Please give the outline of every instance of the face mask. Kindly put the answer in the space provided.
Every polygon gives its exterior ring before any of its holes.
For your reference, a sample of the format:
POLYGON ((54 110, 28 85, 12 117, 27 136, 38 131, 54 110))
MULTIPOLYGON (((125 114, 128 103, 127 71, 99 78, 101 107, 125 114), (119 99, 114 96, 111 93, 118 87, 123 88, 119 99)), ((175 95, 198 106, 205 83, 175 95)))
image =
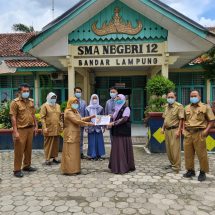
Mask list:
POLYGON ((51 105, 55 105, 56 103, 56 99, 48 99, 48 103, 51 105))
POLYGON ((71 107, 76 110, 77 109, 79 108, 79 104, 72 104, 72 106, 71 107))
POLYGON ((121 105, 125 103, 125 101, 123 100, 116 100, 115 103, 119 105, 121 105))
POLYGON ((93 104, 97 104, 97 99, 93 99, 93 104))
POLYGON ((22 96, 22 98, 27 99, 29 97, 30 93, 29 92, 25 92, 21 94, 22 96))
POLYGON ((173 104, 175 101, 176 100, 172 98, 168 98, 167 101, 169 104, 173 104))
POLYGON ((83 93, 75 93, 76 98, 81 98, 82 94, 83 93))
POLYGON ((197 97, 192 97, 191 96, 190 101, 192 104, 197 104, 199 102, 199 98, 197 97))
POLYGON ((110 97, 114 99, 115 97, 116 99, 117 94, 118 93, 110 93, 110 97))

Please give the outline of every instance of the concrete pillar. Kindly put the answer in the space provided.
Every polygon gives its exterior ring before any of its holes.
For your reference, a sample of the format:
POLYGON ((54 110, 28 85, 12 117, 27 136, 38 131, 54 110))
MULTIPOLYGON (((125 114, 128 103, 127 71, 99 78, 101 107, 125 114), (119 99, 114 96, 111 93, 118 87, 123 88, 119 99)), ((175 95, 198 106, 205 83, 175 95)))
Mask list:
POLYGON ((39 76, 36 72, 34 75, 34 91, 35 89, 34 93, 35 99, 34 97, 35 101, 35 107, 38 108, 39 106, 39 76))
POLYGON ((88 101, 88 80, 87 75, 88 71, 85 70, 83 74, 84 84, 84 90, 83 88, 84 92, 84 97, 85 101, 88 101))
POLYGON ((169 65, 168 64, 164 64, 163 66, 162 64, 162 68, 161 72, 162 76, 166 77, 167 79, 169 76, 169 65))
POLYGON ((69 98, 74 96, 75 80, 75 68, 70 64, 68 64, 68 94, 69 98))
POLYGON ((210 80, 207 80, 207 101, 210 101, 211 99, 211 84, 210 80))
POLYGON ((163 76, 167 78, 169 77, 169 60, 170 56, 168 52, 168 44, 166 41, 164 44, 163 62, 163 63, 161 71, 162 76, 163 76))

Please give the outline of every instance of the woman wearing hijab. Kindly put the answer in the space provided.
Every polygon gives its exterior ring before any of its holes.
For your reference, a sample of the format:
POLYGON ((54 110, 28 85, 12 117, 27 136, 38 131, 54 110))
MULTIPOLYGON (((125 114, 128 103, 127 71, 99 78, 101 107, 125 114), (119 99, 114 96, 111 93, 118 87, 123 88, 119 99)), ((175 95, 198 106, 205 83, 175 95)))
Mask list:
MULTIPOLYGON (((103 134, 104 130, 102 132, 102 126, 95 126, 93 127, 88 127, 86 130, 88 134, 88 150, 87 155, 88 155, 90 159, 98 160, 102 160, 102 156, 105 155, 105 151, 103 134)), ((99 105, 99 99, 98 95, 94 94, 91 97, 90 103, 89 106, 86 107, 86 116, 100 115, 104 115, 104 111, 103 107, 99 105)), ((95 123, 95 118, 94 118, 90 120, 94 125, 95 123)))
POLYGON ((53 159, 53 163, 58 164, 61 162, 56 158, 58 157, 59 145, 59 137, 61 129, 61 120, 60 122, 61 116, 61 111, 60 107, 61 106, 56 103, 57 97, 55 93, 51 92, 47 95, 47 101, 46 103, 42 105, 40 112, 41 120, 42 124, 42 128, 44 136, 44 145, 45 163, 46 165, 50 165, 52 164, 50 160, 52 157, 53 159))
POLYGON ((113 138, 110 157, 109 166, 109 167, 113 173, 118 174, 122 174, 126 173, 130 171, 134 171, 135 169, 133 150, 131 136, 131 130, 130 113, 130 109, 126 104, 126 100, 124 95, 120 94, 116 97, 115 102, 115 111, 113 115, 113 122, 110 123, 111 131, 113 138))
POLYGON ((64 118, 64 141, 62 153, 61 166, 61 170, 63 174, 68 175, 79 174, 81 171, 80 147, 80 127, 83 126, 93 126, 93 122, 90 122, 92 118, 95 118, 95 115, 83 118, 82 118, 77 110, 79 107, 79 102, 77 98, 70 98, 67 104, 67 107, 65 111, 64 118))

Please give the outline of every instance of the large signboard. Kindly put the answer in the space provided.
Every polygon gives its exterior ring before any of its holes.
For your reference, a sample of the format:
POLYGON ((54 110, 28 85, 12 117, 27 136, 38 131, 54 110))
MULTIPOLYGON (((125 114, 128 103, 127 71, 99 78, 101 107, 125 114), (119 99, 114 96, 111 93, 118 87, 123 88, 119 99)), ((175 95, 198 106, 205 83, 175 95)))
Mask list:
POLYGON ((108 58, 77 58, 73 60, 73 63, 74 67, 113 67, 132 66, 141 66, 158 65, 162 65, 163 63, 163 59, 160 55, 160 57, 126 57, 108 58))
POLYGON ((148 55, 157 54, 155 55, 163 54, 164 50, 164 43, 144 43, 142 44, 120 44, 100 45, 88 45, 72 46, 72 55, 75 57, 100 56, 120 55, 148 55))
POLYGON ((99 45, 86 45, 72 46, 71 52, 73 59, 73 67, 112 67, 135 66, 153 66, 162 65, 163 63, 164 43, 144 43, 142 44, 121 44, 99 45))

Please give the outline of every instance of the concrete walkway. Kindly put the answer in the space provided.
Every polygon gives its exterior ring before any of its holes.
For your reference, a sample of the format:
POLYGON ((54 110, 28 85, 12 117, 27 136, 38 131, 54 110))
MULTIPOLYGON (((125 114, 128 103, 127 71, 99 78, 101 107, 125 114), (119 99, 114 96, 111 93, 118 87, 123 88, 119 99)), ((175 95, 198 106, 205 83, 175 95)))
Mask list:
MULTIPOLYGON (((39 169, 36 173, 26 173, 23 179, 14 178, 12 174, 13 166, 13 151, 7 152, 0 152, 0 176, 2 180, 0 183, 0 214, 5 215, 53 215, 57 214, 68 215, 84 215, 88 214, 95 215, 121 215, 132 214, 137 215, 141 214, 170 215, 215 215, 215 155, 209 155, 210 167, 210 172, 206 181, 201 183, 197 181, 197 177, 190 179, 184 179, 182 175, 184 171, 184 159, 182 153, 182 170, 178 175, 171 171, 164 170, 164 166, 169 164, 165 154, 146 154, 142 146, 134 146, 134 152, 137 171, 123 175, 116 175, 111 173, 108 168, 108 159, 101 161, 96 161, 82 160, 82 174, 75 176, 67 176, 61 175, 58 165, 46 166, 42 165, 44 160, 43 151, 34 151, 32 163, 39 169)), ((109 155, 110 147, 106 145, 107 156, 109 155)), ((198 172, 199 166, 198 161, 196 160, 196 169, 198 172)))

